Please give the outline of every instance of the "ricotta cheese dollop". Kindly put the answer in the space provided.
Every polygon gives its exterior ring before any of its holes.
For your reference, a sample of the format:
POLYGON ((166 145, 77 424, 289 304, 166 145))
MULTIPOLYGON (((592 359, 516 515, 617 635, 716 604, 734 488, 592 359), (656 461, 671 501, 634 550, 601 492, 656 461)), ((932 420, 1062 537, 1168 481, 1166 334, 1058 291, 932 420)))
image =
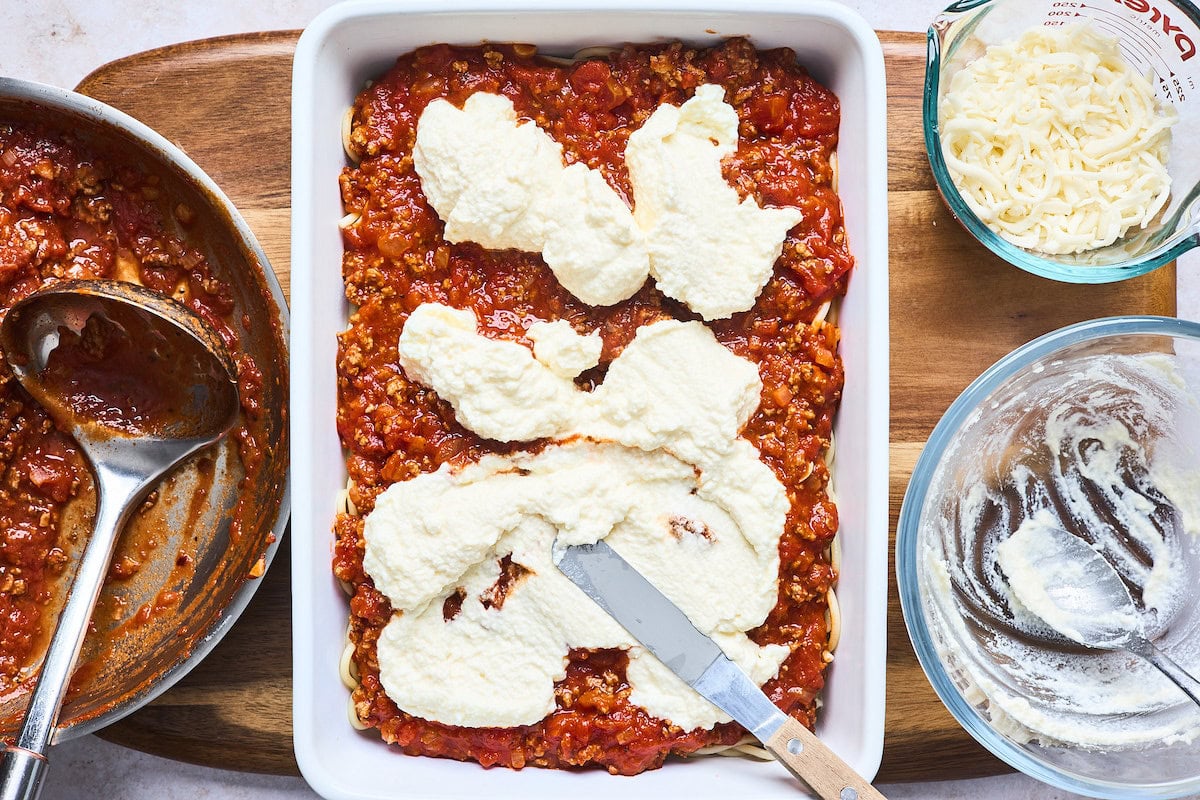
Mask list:
POLYGON ((549 330, 559 357, 536 354, 522 344, 480 336, 473 313, 429 303, 412 312, 399 341, 400 362, 409 376, 426 384, 454 406, 459 421, 481 435, 508 441, 550 440, 538 452, 489 457, 457 470, 449 466, 388 487, 364 522, 365 569, 398 611, 377 643, 381 681, 390 698, 409 713, 450 724, 480 727, 533 724, 555 708, 554 683, 563 677, 570 648, 628 649, 631 701, 685 729, 711 726, 729 719, 683 683, 559 573, 550 556, 554 543, 584 543, 605 539, 686 613, 760 684, 775 675, 789 648, 755 645, 745 634, 764 620, 777 599, 778 547, 788 505, 783 486, 739 432, 757 406, 761 388, 755 365, 730 353, 702 323, 668 320, 645 326, 610 365, 605 381, 591 393, 575 387, 567 364, 587 369, 593 358, 560 355, 588 349, 587 339, 554 322, 533 336, 538 350, 549 330))
POLYGON ((660 105, 641 128, 631 134, 625 156, 634 195, 634 217, 645 236, 649 248, 651 272, 661 292, 682 302, 705 319, 723 318, 750 308, 771 274, 787 232, 801 220, 801 212, 794 208, 760 208, 752 197, 739 199, 737 191, 722 177, 721 159, 737 150, 738 119, 735 110, 723 101, 724 89, 714 85, 702 85, 683 106, 660 105))
POLYGON ((445 224, 444 237, 451 242, 473 241, 487 248, 539 252, 562 285, 582 301, 594 305, 609 305, 632 296, 644 283, 649 270, 644 240, 627 206, 598 173, 581 164, 564 165, 563 148, 533 122, 519 123, 511 101, 503 96, 479 91, 467 98, 462 110, 442 98, 429 104, 419 119, 413 158, 426 197, 445 224))
POLYGON ((473 241, 485 247, 539 252, 564 287, 591 305, 609 305, 632 296, 652 274, 660 290, 709 321, 749 309, 770 276, 787 234, 803 217, 797 208, 760 208, 751 196, 741 200, 722 175, 721 160, 737 149, 738 116, 718 85, 703 85, 681 106, 661 105, 629 139, 625 156, 635 199, 632 213, 599 172, 579 163, 564 166, 562 147, 532 122, 521 122, 507 97, 482 92, 471 95, 460 110, 444 99, 431 102, 419 119, 413 160, 428 200, 445 224, 445 237, 450 242, 473 241))

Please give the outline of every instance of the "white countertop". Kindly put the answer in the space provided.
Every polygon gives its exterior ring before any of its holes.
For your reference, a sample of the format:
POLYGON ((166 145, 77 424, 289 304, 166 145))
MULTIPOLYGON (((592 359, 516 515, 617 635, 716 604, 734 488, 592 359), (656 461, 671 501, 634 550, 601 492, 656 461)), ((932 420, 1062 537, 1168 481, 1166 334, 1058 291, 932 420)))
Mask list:
MULTIPOLYGON (((111 60, 162 45, 237 32, 302 28, 333 0, 0 0, 4 44, 0 45, 0 74, 73 88, 88 72, 111 60)), ((294 800, 317 797, 301 779, 247 774, 194 766, 149 756, 88 736, 57 746, 50 751, 51 767, 42 797, 48 800, 83 798, 181 800, 204 797, 210 800, 294 800)), ((980 780, 880 786, 890 800, 956 800, 967 796, 981 800, 1066 800, 1077 795, 1053 789, 1018 774, 980 780)), ((877 30, 922 31, 948 0, 845 0, 877 30)), ((1200 281, 1192 264, 1182 264, 1179 273, 1179 317, 1200 320, 1200 281)))

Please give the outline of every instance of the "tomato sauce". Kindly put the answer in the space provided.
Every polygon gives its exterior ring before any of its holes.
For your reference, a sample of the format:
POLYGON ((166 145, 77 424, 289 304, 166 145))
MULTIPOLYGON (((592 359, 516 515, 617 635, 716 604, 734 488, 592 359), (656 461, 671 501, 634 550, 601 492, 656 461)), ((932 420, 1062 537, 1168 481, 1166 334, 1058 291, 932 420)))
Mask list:
MULTIPOLYGON (((38 382, 31 393, 51 414, 57 409, 59 423, 79 424, 99 438, 152 436, 172 438, 189 435, 206 408, 236 410, 228 378, 219 374, 222 368, 203 343, 186 331, 167 325, 145 310, 98 300, 79 331, 60 326, 57 343, 38 372, 38 382), (192 392, 199 385, 207 388, 202 407, 192 392)), ((17 308, 9 314, 23 313, 17 308)))
MULTIPOLYGON (((695 319, 695 315, 648 284, 627 301, 605 308, 586 306, 561 287, 538 255, 444 241, 441 222, 425 199, 411 159, 418 117, 429 102, 441 97, 459 105, 474 91, 498 92, 511 99, 519 117, 534 121, 564 146, 565 159, 597 169, 628 202, 633 200, 623 156, 627 139, 661 103, 683 104, 701 83, 720 83, 739 117, 739 148, 722 163, 725 176, 738 192, 765 205, 794 205, 805 217, 788 235, 773 276, 751 310, 710 324, 720 342, 758 365, 764 387, 762 404, 743 432, 783 483, 791 505, 782 539, 778 602, 764 624, 749 634, 757 643, 784 643, 792 650, 778 676, 764 687, 775 703, 794 717, 811 726, 825 667, 827 592, 837 579, 826 555, 837 528, 837 512, 826 491, 829 475, 822 459, 844 383, 836 327, 816 319, 823 304, 843 295, 851 261, 833 181, 840 110, 836 97, 799 67, 791 50, 756 51, 747 41, 734 39, 707 50, 679 45, 627 46, 606 57, 566 66, 537 56, 530 45, 430 46, 406 55, 355 100, 350 146, 362 159, 340 176, 344 207, 358 219, 344 231, 343 275, 347 297, 356 309, 339 341, 337 427, 345 447, 353 504, 365 516, 385 487, 448 463, 459 465, 522 447, 483 440, 456 422, 452 409, 431 390, 406 378, 396 362, 397 339, 410 312, 425 301, 475 310, 483 334, 527 343, 525 328, 534 320, 566 319, 581 333, 599 332, 604 344, 601 364, 578 381, 585 389, 603 381, 605 366, 631 341, 637 328, 662 318, 695 319)), ((557 709, 537 725, 508 729, 459 728, 416 718, 397 708, 379 685, 375 643, 393 610, 362 569, 362 517, 341 514, 336 521, 335 575, 352 587, 351 636, 360 684, 353 696, 358 717, 404 751, 512 767, 600 765, 615 773, 632 774, 661 765, 667 755, 736 742, 744 733, 734 723, 686 732, 630 703, 623 652, 574 650, 557 692, 557 709)))
MULTIPOLYGON (((68 133, 35 123, 0 123, 0 315, 35 290, 67 279, 102 278, 132 281, 176 298, 207 319, 219 322, 240 365, 239 391, 246 420, 256 418, 262 395, 262 375, 242 349, 230 321, 234 310, 232 288, 214 273, 203 253, 188 241, 187 231, 196 213, 166 194, 158 176, 117 153, 102 151, 68 133)), ((7 363, 0 363, 0 699, 21 690, 41 656, 53 621, 45 618, 58 588, 58 579, 71 571, 67 551, 74 547, 60 527, 65 507, 92 492, 86 464, 71 438, 57 430, 44 411, 20 388, 7 363)), ((97 391, 102 398, 132 398, 141 390, 135 386, 86 386, 83 372, 76 374, 79 392, 97 391)), ((119 554, 108 577, 119 581, 137 572, 119 554)), ((254 481, 260 459, 243 459, 249 480, 254 481)), ((235 534, 243 516, 254 512, 239 505, 233 523, 235 534)), ((246 421, 237 433, 242 439, 253 439, 246 421)))

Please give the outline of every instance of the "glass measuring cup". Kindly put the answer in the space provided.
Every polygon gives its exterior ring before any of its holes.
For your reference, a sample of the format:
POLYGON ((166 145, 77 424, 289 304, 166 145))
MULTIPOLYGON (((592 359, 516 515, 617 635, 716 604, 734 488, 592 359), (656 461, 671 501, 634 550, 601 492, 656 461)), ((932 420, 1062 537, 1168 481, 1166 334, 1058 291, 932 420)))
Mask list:
POLYGON ((929 29, 923 112, 925 144, 937 185, 950 210, 975 237, 1001 258, 1035 274, 1071 283, 1105 283, 1142 275, 1177 258, 1200 243, 1200 149, 1193 144, 1200 127, 1200 10, 1187 0, 962 0, 951 5, 936 18, 929 29), (1145 228, 1135 227, 1111 245, 1075 254, 1051 255, 1016 246, 1002 238, 974 214, 953 183, 943 155, 940 134, 940 103, 953 75, 983 53, 988 46, 1015 40, 1035 26, 1059 27, 1086 22, 1101 33, 1118 39, 1123 56, 1133 69, 1148 76, 1160 101, 1175 108, 1180 120, 1173 126, 1167 169, 1171 176, 1171 195, 1165 209, 1145 228))

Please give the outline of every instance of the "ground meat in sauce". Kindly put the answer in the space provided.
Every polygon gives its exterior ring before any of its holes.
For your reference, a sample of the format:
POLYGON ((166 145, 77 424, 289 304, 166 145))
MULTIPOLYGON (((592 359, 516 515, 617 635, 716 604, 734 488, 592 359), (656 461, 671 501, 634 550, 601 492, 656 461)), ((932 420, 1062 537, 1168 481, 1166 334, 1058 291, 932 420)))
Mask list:
MULTIPOLYGON (((829 473, 821 459, 844 382, 835 326, 814 321, 822 304, 843 294, 851 264, 832 173, 839 121, 838 100, 797 65, 791 50, 758 51, 736 38, 712 49, 690 49, 679 44, 628 46, 606 57, 566 67, 538 58, 527 45, 428 46, 406 56, 355 100, 351 144, 362 160, 340 176, 345 210, 359 219, 344 232, 343 273, 347 297, 357 308, 339 341, 337 426, 347 453, 352 502, 364 516, 385 487, 447 463, 461 465, 520 447, 482 440, 456 422, 451 408, 429 389, 408 380, 396 364, 396 343, 409 312, 426 301, 475 310, 483 334, 528 343, 523 330, 533 319, 567 319, 580 333, 600 332, 604 345, 601 365, 580 378, 586 389, 603 379, 605 366, 632 338, 638 327, 662 318, 695 319, 688 309, 662 296, 649 283, 632 298, 609 308, 588 307, 562 289, 537 255, 445 242, 440 221, 425 200, 411 158, 417 120, 427 103, 442 96, 459 105, 475 91, 500 92, 511 99, 520 117, 533 120, 564 146, 565 158, 598 169, 627 202, 631 195, 622 156, 629 135, 662 103, 681 104, 703 83, 720 83, 739 116, 740 147, 722 166, 729 183, 761 204, 799 206, 805 219, 789 233, 773 275, 752 310, 711 324, 717 338, 735 353, 758 364, 764 388, 761 406, 743 432, 783 483, 791 505, 782 539, 778 602, 763 625, 749 634, 758 644, 781 643, 792 649, 778 676, 763 687, 778 706, 811 727, 825 666, 827 592, 836 578, 825 554, 837 527, 837 510, 825 491, 829 473)), ((510 729, 460 728, 420 719, 399 710, 380 687, 375 642, 393 610, 362 570, 362 517, 341 514, 336 522, 335 574, 352 587, 350 632, 360 684, 352 695, 358 717, 404 751, 513 767, 602 765, 613 773, 632 774, 661 765, 668 754, 737 742, 743 731, 733 724, 685 732, 630 703, 623 652, 572 650, 565 678, 556 687, 558 709, 536 725, 510 729)), ((443 606, 447 620, 458 612, 453 593, 443 606)))
MULTIPOLYGON (((262 373, 241 347, 233 321, 235 312, 232 288, 212 272, 204 254, 187 242, 186 229, 196 219, 194 210, 166 196, 158 176, 116 154, 98 151, 73 135, 35 124, 0 121, 0 314, 36 289, 65 279, 106 278, 137 282, 182 301, 216 327, 239 364, 239 389, 246 421, 257 418, 262 396, 262 373)), ((0 362, 0 698, 19 690, 45 644, 49 627, 43 613, 55 592, 55 580, 70 569, 59 525, 64 507, 81 494, 87 467, 72 439, 61 433, 15 381, 7 364, 0 362)), ((262 458, 251 421, 234 430, 249 480, 261 470, 262 458)), ((117 557, 109 579, 124 579, 136 572, 137 559, 117 557)), ((230 533, 237 537, 243 517, 253 511, 238 504, 230 533)))

